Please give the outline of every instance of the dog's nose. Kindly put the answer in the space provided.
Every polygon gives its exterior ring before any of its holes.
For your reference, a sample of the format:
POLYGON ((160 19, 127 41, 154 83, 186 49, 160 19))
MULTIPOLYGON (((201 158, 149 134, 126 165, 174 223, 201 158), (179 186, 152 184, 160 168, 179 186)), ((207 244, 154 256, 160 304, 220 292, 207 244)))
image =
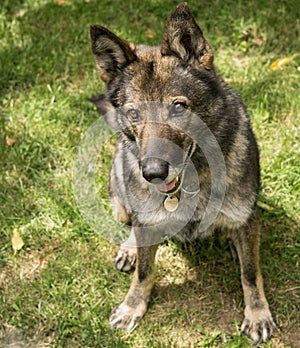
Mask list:
POLYGON ((159 183, 162 181, 164 181, 167 177, 169 173, 169 167, 168 162, 158 158, 148 158, 142 161, 142 167, 141 165, 143 177, 148 181, 154 184, 159 183))

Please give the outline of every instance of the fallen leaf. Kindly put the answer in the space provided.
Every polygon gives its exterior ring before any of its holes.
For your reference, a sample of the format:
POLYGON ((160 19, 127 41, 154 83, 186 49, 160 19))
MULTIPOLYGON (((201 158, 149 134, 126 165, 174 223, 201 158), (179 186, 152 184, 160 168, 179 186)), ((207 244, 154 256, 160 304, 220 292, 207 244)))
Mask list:
POLYGON ((70 3, 67 2, 63 0, 56 0, 56 3, 60 6, 70 6, 70 3))
POLYGON ((154 38, 156 36, 154 32, 150 29, 147 29, 145 33, 145 36, 148 38, 154 38))
POLYGON ((33 267, 30 271, 29 273, 30 275, 34 273, 37 270, 42 267, 43 267, 44 263, 44 261, 42 257, 39 257, 36 264, 33 267))
POLYGON ((12 146, 15 142, 16 140, 11 138, 8 136, 6 136, 6 143, 8 146, 12 146))
POLYGON ((293 57, 284 57, 280 58, 273 62, 270 67, 271 70, 278 70, 283 68, 284 66, 289 64, 289 63, 293 61, 293 57))
POLYGON ((21 250, 24 245, 24 242, 20 234, 20 230, 16 228, 13 231, 13 235, 11 240, 13 249, 15 252, 16 253, 17 251, 21 250))
POLYGON ((261 47, 263 45, 264 41, 263 39, 259 38, 255 38, 252 40, 254 44, 255 44, 259 47, 261 47))
POLYGON ((227 78, 226 77, 225 82, 230 84, 231 83, 235 84, 234 83, 238 84, 243 83, 245 82, 241 79, 237 78, 232 79, 228 78, 227 78))
POLYGON ((21 103, 23 99, 23 95, 21 93, 18 98, 17 97, 16 102, 21 103))

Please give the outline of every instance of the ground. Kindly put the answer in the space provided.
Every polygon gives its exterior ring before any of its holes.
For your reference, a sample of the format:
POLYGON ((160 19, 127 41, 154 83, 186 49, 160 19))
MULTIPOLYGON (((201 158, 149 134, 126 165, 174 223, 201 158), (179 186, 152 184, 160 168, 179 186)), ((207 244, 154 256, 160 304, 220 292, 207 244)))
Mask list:
MULTIPOLYGON (((131 274, 118 273, 112 262, 118 247, 95 231, 80 213, 75 200, 72 184, 73 163, 77 149, 86 132, 98 118, 97 112, 88 99, 103 90, 95 66, 89 40, 89 25, 95 23, 108 27, 117 34, 130 41, 155 45, 160 43, 165 20, 177 1, 117 1, 75 0, 4 0, 0 10, 0 238, 0 346, 8 347, 251 347, 251 342, 238 332, 244 310, 238 263, 231 259, 223 242, 217 236, 211 241, 204 241, 195 247, 168 242, 160 247, 157 258, 156 275, 157 279, 149 309, 144 319, 132 333, 110 330, 108 322, 111 309, 122 300, 130 284, 131 274)), ((204 33, 214 49, 216 66, 229 84, 239 91, 250 112, 253 126, 260 147, 262 188, 259 200, 262 236, 261 262, 266 294, 280 329, 264 347, 297 347, 300 341, 299 330, 300 297, 299 292, 300 205, 299 124, 300 115, 299 76, 300 72, 299 1, 261 1, 233 2, 229 0, 202 2, 192 0, 188 2, 204 33)), ((108 205, 108 174, 114 143, 113 139, 104 143, 98 163, 99 171, 96 181, 99 197, 107 212, 98 219, 107 227, 108 205)))

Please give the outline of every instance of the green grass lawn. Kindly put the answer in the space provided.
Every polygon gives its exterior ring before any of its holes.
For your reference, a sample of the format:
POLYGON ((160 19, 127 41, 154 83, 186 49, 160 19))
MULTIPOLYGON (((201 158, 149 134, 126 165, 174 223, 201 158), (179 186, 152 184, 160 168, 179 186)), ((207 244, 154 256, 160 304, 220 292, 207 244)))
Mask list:
MULTIPOLYGON (((125 39, 139 43, 159 44, 166 19, 176 1, 43 0, 2 0, 0 7, 0 292, 0 347, 7 347, 100 347, 251 347, 251 342, 239 332, 243 307, 238 264, 228 257, 218 239, 204 242, 190 255, 190 246, 184 248, 172 243, 160 247, 156 269, 157 279, 149 309, 144 319, 132 333, 109 329, 108 320, 111 309, 122 300, 130 284, 130 275, 117 273, 112 261, 118 247, 94 232, 79 213, 72 188, 72 170, 76 150, 88 129, 98 118, 95 108, 87 99, 104 89, 97 74, 89 40, 89 24, 96 23, 106 26, 125 39), (12 247, 12 233, 18 233, 24 242, 22 249, 15 252, 12 247)), ((221 73, 241 94, 249 109, 261 152, 262 186, 260 201, 262 236, 261 256, 266 295, 280 327, 272 340, 262 347, 299 347, 300 277, 300 146, 300 80, 299 1, 251 0, 242 2, 229 0, 203 2, 192 0, 189 5, 215 51, 215 63, 221 73), (294 58, 280 70, 270 70, 271 63, 282 57, 294 58)), ((98 182, 101 199, 107 200, 107 178, 111 156, 111 144, 105 144, 98 182)))

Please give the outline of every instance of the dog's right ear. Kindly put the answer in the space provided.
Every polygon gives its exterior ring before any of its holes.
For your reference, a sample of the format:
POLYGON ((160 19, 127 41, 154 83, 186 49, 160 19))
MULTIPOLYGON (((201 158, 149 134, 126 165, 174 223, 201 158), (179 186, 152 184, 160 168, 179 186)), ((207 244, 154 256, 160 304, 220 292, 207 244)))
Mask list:
POLYGON ((116 77, 120 70, 135 60, 136 56, 134 52, 135 48, 133 44, 121 39, 107 29, 103 27, 96 25, 91 25, 90 30, 91 39, 92 43, 92 50, 96 58, 96 63, 99 70, 101 79, 107 84, 116 77))

